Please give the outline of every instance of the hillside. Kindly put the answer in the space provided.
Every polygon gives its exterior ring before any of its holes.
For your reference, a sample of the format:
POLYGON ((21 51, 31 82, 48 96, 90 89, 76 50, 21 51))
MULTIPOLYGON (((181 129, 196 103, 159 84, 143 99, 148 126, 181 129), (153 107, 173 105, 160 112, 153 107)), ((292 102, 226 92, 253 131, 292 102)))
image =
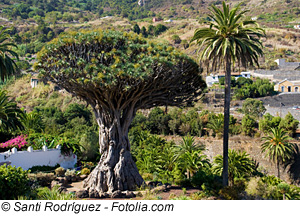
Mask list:
MULTIPOLYGON (((77 21, 85 21, 107 16, 118 16, 132 20, 156 16, 164 18, 206 18, 207 9, 211 4, 220 5, 222 1, 218 0, 129 0, 112 0, 108 1, 100 0, 58 0, 38 1, 26 0, 21 2, 14 0, 0 0, 1 13, 1 17, 4 17, 3 22, 7 19, 10 21, 16 21, 21 22, 25 20, 30 20, 37 16, 46 17, 50 20, 60 20, 64 22, 77 21)), ((242 3, 242 5, 250 10, 249 16, 257 16, 257 19, 270 25, 290 25, 289 22, 300 22, 298 18, 300 11, 300 4, 298 0, 284 0, 280 1, 266 0, 252 0, 248 1, 232 0, 229 2, 232 4, 242 3)))

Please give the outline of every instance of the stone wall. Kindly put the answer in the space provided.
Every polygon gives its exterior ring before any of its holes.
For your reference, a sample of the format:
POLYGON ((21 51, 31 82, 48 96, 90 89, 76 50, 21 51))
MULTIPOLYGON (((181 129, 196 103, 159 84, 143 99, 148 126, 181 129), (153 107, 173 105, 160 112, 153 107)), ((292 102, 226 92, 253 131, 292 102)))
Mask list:
POLYGON ((255 70, 254 72, 254 76, 255 74, 259 74, 263 76, 273 76, 273 79, 276 80, 282 80, 286 79, 291 80, 299 80, 300 72, 300 71, 296 70, 255 70))

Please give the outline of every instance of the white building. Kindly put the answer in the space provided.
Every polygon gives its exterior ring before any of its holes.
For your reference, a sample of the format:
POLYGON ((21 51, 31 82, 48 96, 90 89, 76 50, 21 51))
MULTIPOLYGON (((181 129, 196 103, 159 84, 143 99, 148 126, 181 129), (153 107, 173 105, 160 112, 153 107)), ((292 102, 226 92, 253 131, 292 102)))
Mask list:
MULTIPOLYGON (((215 74, 210 74, 210 75, 206 77, 206 83, 208 87, 210 87, 215 83, 219 83, 219 79, 223 77, 225 77, 225 73, 223 72, 215 74)), ((241 77, 248 78, 252 77, 251 76, 250 72, 235 72, 231 73, 231 76, 234 76, 236 80, 241 77)))

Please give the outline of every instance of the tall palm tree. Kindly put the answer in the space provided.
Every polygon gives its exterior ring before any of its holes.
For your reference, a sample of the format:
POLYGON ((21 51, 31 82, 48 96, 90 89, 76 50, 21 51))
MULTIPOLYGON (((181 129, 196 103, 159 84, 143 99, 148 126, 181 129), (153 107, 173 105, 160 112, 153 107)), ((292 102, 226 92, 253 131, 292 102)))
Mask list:
POLYGON ((289 143, 290 137, 286 131, 285 132, 282 128, 276 127, 278 128, 272 128, 267 136, 261 138, 264 142, 261 146, 262 152, 266 154, 269 158, 272 161, 276 164, 278 173, 278 178, 280 178, 280 164, 284 163, 285 162, 289 159, 290 159, 292 155, 295 151, 293 144, 289 143))
POLYGON ((215 71, 221 68, 225 71, 225 89, 224 112, 224 122, 223 145, 224 166, 223 173, 223 185, 228 186, 228 149, 229 127, 230 103, 230 93, 231 69, 237 65, 238 67, 242 66, 246 68, 255 64, 258 65, 259 56, 263 55, 262 44, 260 40, 261 37, 265 36, 265 33, 263 29, 259 28, 256 22, 244 16, 247 10, 240 10, 240 4, 230 10, 229 6, 224 1, 222 10, 212 5, 210 9, 211 14, 209 16, 211 20, 208 27, 196 29, 193 37, 191 41, 195 41, 200 45, 199 50, 200 54, 199 55, 200 60, 206 63, 208 71, 210 70, 215 71))
POLYGON ((9 77, 9 76, 17 73, 18 72, 18 68, 15 62, 11 57, 16 57, 14 58, 18 59, 18 54, 11 49, 15 47, 18 47, 14 44, 9 42, 10 37, 8 33, 9 29, 4 29, 4 26, 0 26, 0 79, 3 81, 9 77))

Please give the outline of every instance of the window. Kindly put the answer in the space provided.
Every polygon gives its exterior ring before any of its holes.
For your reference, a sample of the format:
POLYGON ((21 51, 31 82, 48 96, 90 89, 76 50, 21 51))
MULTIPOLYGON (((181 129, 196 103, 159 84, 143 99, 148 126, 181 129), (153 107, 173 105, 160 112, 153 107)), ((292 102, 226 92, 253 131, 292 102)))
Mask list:
POLYGON ((298 92, 299 91, 298 87, 295 87, 295 92, 298 92))
POLYGON ((284 86, 281 86, 281 92, 284 92, 284 86))
POLYGON ((288 92, 291 92, 291 86, 288 86, 288 92))

